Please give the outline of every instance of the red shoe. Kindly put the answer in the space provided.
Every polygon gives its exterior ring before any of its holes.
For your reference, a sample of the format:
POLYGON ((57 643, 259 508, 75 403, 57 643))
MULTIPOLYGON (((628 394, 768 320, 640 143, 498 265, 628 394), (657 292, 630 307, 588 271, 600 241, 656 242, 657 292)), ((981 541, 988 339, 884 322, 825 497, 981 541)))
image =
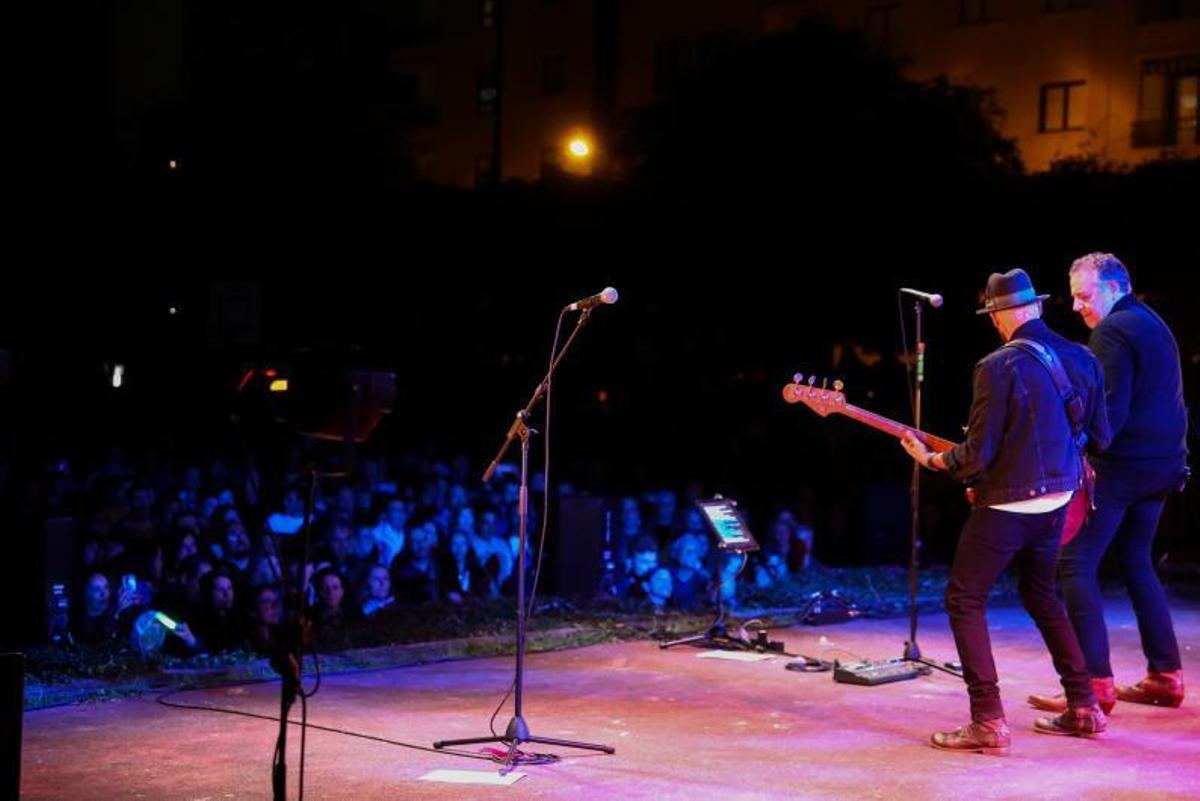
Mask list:
POLYGON ((973 722, 950 732, 935 732, 931 737, 931 744, 938 749, 981 753, 996 756, 1004 756, 1008 754, 1011 740, 1011 734, 1005 719, 1000 718, 987 721, 973 722))
POLYGON ((1167 672, 1153 672, 1135 685, 1118 687, 1116 693, 1120 700, 1133 703, 1172 707, 1180 707, 1184 699, 1185 691, 1181 670, 1167 672))
MULTIPOLYGON (((1098 704, 1105 715, 1109 715, 1118 699, 1118 692, 1115 686, 1114 680, 1111 676, 1103 678, 1092 678, 1091 683, 1098 704)), ((1027 699, 1028 703, 1036 709, 1059 713, 1067 711, 1067 703, 1065 695, 1061 693, 1053 696, 1045 695, 1030 695, 1027 699)))

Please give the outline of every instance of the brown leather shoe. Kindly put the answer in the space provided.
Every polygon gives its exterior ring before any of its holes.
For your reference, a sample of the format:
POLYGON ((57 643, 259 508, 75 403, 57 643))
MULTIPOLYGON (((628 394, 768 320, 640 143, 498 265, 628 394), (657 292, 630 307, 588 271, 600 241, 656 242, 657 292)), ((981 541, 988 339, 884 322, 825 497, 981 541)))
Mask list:
POLYGON ((1010 730, 1004 717, 991 720, 970 723, 955 730, 946 732, 935 732, 931 737, 932 746, 939 749, 979 753, 996 756, 1004 756, 1008 754, 1011 740, 1010 730))
POLYGON ((1117 688, 1117 696, 1120 700, 1133 703, 1172 707, 1179 707, 1184 699, 1185 691, 1181 670, 1162 673, 1152 673, 1134 686, 1121 686, 1117 688))
MULTIPOLYGON (((1109 716, 1118 698, 1118 693, 1112 676, 1104 678, 1091 678, 1092 687, 1098 703, 1104 714, 1109 716)), ((1065 694, 1060 693, 1056 695, 1030 695, 1027 699, 1028 703, 1036 709, 1059 713, 1065 712, 1068 706, 1065 694)))
POLYGON ((1091 738, 1102 736, 1107 727, 1107 719, 1098 704, 1091 707, 1074 707, 1053 718, 1039 718, 1035 721, 1034 730, 1040 733, 1091 738))

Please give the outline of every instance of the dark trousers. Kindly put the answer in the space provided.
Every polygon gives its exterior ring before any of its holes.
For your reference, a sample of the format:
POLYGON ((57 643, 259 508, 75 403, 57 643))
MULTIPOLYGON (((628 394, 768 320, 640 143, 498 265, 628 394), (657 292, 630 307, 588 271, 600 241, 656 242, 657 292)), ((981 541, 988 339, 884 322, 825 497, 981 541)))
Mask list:
POLYGON ((946 595, 946 605, 969 693, 972 717, 975 722, 1004 717, 986 617, 986 600, 1002 571, 1013 562, 1019 571, 1019 591, 1024 606, 1034 620, 1048 648, 1067 695, 1069 706, 1091 706, 1095 701, 1086 664, 1073 628, 1055 593, 1055 579, 1065 508, 1042 514, 1019 514, 981 507, 973 511, 963 529, 956 550, 946 595))
POLYGON ((1090 674, 1100 678, 1113 676, 1098 571, 1102 559, 1110 544, 1114 546, 1135 613, 1143 649, 1151 672, 1175 671, 1181 668, 1180 654, 1171 619, 1165 592, 1154 570, 1151 549, 1167 495, 1179 481, 1183 468, 1177 464, 1164 465, 1114 466, 1097 465, 1095 507, 1074 539, 1062 549, 1061 564, 1063 591, 1069 615, 1084 653, 1090 674))

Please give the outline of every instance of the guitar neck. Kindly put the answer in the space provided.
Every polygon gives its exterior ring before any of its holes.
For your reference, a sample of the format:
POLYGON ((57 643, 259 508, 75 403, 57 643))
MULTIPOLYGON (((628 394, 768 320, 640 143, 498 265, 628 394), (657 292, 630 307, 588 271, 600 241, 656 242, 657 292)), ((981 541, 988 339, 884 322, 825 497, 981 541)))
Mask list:
POLYGON ((903 438, 906 434, 911 433, 933 451, 938 452, 945 452, 955 447, 956 443, 919 430, 850 404, 844 404, 837 407, 834 411, 897 438, 903 438))

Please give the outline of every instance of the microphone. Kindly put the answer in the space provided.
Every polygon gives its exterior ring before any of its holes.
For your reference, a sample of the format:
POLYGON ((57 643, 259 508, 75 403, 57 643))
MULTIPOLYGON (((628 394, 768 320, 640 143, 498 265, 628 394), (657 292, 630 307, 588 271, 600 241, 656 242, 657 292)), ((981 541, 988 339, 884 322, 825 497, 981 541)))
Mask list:
POLYGON ((565 311, 574 311, 590 309, 599 305, 610 305, 616 303, 618 299, 618 293, 616 289, 612 287, 607 287, 598 293, 570 304, 565 307, 565 311))
POLYGON ((928 293, 914 289, 902 287, 898 290, 902 293, 911 295, 926 301, 931 306, 935 308, 941 307, 944 303, 944 299, 942 295, 934 293, 928 293))

